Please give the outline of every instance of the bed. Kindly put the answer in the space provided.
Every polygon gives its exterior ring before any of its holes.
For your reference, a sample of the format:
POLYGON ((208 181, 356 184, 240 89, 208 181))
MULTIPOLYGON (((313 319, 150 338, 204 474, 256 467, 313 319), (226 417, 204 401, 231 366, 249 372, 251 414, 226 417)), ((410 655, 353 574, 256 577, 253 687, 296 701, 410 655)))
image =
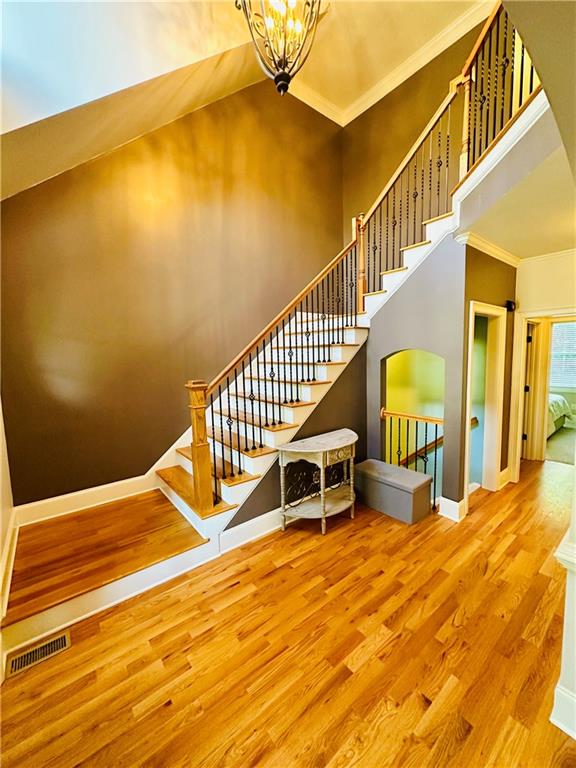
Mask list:
POLYGON ((564 425, 565 418, 572 415, 570 406, 566 399, 561 395, 549 393, 547 429, 547 439, 564 425))

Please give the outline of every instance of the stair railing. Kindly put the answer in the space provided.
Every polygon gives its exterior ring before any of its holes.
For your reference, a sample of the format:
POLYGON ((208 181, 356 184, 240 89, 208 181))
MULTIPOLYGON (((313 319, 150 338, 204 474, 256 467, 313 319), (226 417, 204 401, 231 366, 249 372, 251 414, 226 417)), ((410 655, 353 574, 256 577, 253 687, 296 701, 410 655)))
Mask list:
MULTIPOLYGON (((451 196, 465 178, 508 129, 542 88, 524 45, 500 1, 488 18, 459 76, 450 83, 449 92, 366 215, 356 217, 354 239, 207 385, 201 381, 188 382, 192 420, 192 459, 195 491, 202 506, 218 497, 218 477, 231 478, 244 475, 245 456, 258 456, 264 447, 264 430, 283 425, 283 405, 301 403, 301 386, 316 381, 317 366, 331 362, 331 345, 345 342, 346 332, 357 324, 358 314, 363 312, 365 295, 380 291, 382 274, 404 268, 404 252, 422 242, 424 225, 451 212, 451 196), (210 449, 208 437, 212 437, 211 462, 206 461, 210 449), (204 412, 204 427, 198 422, 204 412), (461 108, 455 101, 462 98, 461 108)), ((417 447, 414 462, 425 461, 429 452, 417 447)))
POLYGON ((465 95, 463 136, 460 175, 461 179, 474 168, 483 157, 495 144, 541 90, 540 80, 525 46, 501 2, 498 2, 486 22, 462 70, 462 78, 465 84, 465 95))

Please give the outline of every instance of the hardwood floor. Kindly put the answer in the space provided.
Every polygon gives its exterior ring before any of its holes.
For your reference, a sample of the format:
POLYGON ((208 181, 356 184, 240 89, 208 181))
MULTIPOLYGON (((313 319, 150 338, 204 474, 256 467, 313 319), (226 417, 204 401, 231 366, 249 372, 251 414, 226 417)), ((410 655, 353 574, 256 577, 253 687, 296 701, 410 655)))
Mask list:
POLYGON ((576 765, 576 744, 548 721, 560 660, 564 573, 552 554, 567 527, 573 470, 564 464, 524 463, 522 482, 494 495, 480 490, 473 495, 470 515, 458 525, 434 516, 411 528, 361 507, 354 522, 345 517, 331 520, 324 538, 317 523, 301 521, 286 531, 252 543, 142 596, 74 626, 71 649, 3 684, 3 767, 127 766, 305 768, 445 768, 568 768, 576 765))
POLYGON ((19 532, 7 613, 3 621, 6 626, 55 605, 202 544, 206 541, 183 517, 160 491, 151 491, 115 502, 23 527, 19 532))

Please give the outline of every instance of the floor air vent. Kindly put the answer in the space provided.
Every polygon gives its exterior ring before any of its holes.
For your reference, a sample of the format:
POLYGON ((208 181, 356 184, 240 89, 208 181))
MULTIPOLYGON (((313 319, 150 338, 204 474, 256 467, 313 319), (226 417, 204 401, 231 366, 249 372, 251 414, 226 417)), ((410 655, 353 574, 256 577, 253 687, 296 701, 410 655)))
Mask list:
POLYGON ((16 653, 8 658, 7 667, 7 677, 13 676, 29 668, 70 647, 71 644, 69 631, 66 631, 25 650, 16 653))

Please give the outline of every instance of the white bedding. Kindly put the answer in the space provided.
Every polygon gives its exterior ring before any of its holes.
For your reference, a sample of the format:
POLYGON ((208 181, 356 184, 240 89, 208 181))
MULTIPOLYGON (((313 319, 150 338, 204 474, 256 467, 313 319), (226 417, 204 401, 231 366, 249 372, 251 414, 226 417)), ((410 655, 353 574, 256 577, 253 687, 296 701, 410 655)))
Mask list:
POLYGON ((566 399, 561 395, 555 394, 549 394, 548 412, 547 431, 547 437, 549 437, 556 431, 555 422, 558 419, 562 416, 566 416, 570 417, 572 415, 570 406, 566 399))

